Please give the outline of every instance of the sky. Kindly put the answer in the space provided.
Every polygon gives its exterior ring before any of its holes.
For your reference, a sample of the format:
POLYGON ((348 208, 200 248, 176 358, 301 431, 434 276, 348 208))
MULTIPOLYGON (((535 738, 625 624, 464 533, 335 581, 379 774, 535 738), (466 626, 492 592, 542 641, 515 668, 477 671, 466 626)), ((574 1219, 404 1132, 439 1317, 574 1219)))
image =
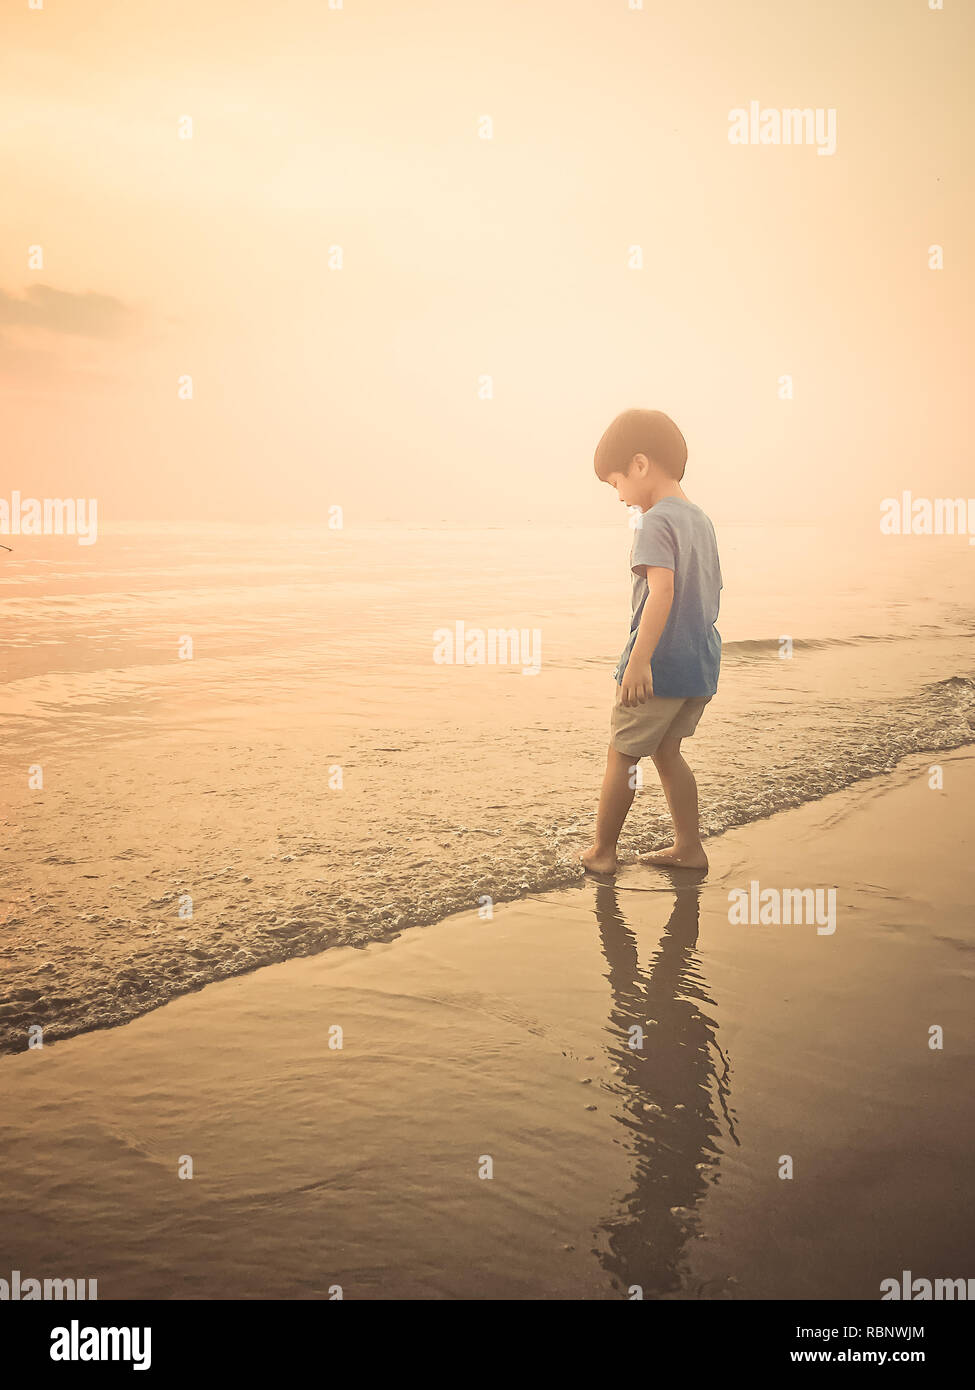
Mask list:
POLYGON ((356 521, 507 523, 616 521, 620 503, 592 472, 594 444, 617 411, 639 404, 669 412, 689 441, 685 490, 718 518, 737 521, 870 520, 886 495, 952 496, 972 493, 967 401, 972 375, 972 62, 975 10, 960 0, 931 11, 928 0, 649 0, 631 10, 627 0, 347 0, 337 9, 324 0, 84 0, 10 1, 0 19, 0 184, 0 351, 5 423, 5 495, 97 497, 100 525, 116 520, 324 521, 333 505, 356 521), (729 143, 729 111, 758 106, 836 110, 836 153, 805 145, 729 143), (943 270, 929 268, 929 246, 943 246, 943 270))

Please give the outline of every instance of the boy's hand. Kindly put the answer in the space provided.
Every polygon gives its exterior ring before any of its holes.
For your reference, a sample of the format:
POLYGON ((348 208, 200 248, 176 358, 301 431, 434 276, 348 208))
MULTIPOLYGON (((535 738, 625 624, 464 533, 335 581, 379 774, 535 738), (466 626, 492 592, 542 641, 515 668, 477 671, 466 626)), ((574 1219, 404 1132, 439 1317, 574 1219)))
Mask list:
POLYGON ((621 684, 621 704, 626 707, 631 707, 647 702, 653 695, 652 673, 649 664, 645 667, 635 670, 632 660, 628 665, 621 684))

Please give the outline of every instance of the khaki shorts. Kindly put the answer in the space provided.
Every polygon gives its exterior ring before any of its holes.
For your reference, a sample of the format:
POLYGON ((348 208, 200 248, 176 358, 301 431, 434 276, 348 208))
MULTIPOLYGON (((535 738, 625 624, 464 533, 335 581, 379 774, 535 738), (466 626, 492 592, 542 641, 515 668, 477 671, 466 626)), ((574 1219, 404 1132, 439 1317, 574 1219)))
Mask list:
POLYGON ((665 736, 672 738, 685 738, 693 735, 703 712, 712 697, 652 697, 642 704, 626 707, 620 703, 621 686, 617 684, 616 697, 611 718, 611 745, 620 752, 635 757, 652 756, 665 736))

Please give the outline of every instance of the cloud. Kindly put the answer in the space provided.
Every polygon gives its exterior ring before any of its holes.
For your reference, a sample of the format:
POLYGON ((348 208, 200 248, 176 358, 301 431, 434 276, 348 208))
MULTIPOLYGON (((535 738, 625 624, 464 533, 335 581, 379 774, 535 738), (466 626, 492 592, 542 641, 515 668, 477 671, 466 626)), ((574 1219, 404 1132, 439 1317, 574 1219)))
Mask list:
POLYGON ((111 296, 90 292, 79 294, 57 290, 49 286, 39 284, 27 288, 23 298, 18 298, 0 289, 0 324, 41 329, 51 332, 98 338, 115 338, 125 333, 133 318, 133 312, 120 301, 111 296))

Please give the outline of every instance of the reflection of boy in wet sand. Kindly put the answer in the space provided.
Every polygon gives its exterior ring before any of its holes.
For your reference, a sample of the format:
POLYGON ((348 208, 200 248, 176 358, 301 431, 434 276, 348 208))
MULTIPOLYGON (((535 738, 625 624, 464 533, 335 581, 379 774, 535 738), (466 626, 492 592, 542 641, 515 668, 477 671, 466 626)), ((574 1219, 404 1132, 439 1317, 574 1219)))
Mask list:
POLYGON ((730 1064, 717 1040, 717 1023, 706 1011, 715 1005, 702 974, 697 948, 700 911, 700 885, 706 874, 686 872, 675 885, 673 909, 647 967, 640 966, 637 937, 620 905, 621 891, 606 882, 595 884, 594 905, 613 1003, 606 1032, 609 1059, 619 1080, 609 1083, 622 1105, 618 1118, 626 1130, 624 1144, 633 1172, 611 1215, 604 1218, 596 1256, 630 1298, 635 1284, 647 1299, 676 1294, 682 1297, 721 1296, 724 1280, 717 1279, 692 1287, 686 1255, 687 1242, 698 1235, 697 1211, 713 1181, 728 1140, 737 1146, 739 1141, 730 1108, 730 1064))
POLYGON ((616 844, 634 795, 633 772, 641 756, 653 758, 673 819, 675 834, 674 846, 644 857, 650 862, 706 869, 708 861, 700 838, 697 788, 694 776, 681 754, 681 739, 692 736, 706 704, 716 692, 722 643, 715 627, 722 578, 713 526, 706 514, 686 497, 680 485, 687 458, 686 442, 674 422, 660 411, 628 410, 615 419, 599 442, 594 459, 597 477, 612 486, 625 506, 639 508, 630 562, 633 576, 630 634, 615 673, 617 692, 611 720, 611 738, 597 816, 595 844, 580 857, 587 871, 612 872, 617 867, 616 844))

